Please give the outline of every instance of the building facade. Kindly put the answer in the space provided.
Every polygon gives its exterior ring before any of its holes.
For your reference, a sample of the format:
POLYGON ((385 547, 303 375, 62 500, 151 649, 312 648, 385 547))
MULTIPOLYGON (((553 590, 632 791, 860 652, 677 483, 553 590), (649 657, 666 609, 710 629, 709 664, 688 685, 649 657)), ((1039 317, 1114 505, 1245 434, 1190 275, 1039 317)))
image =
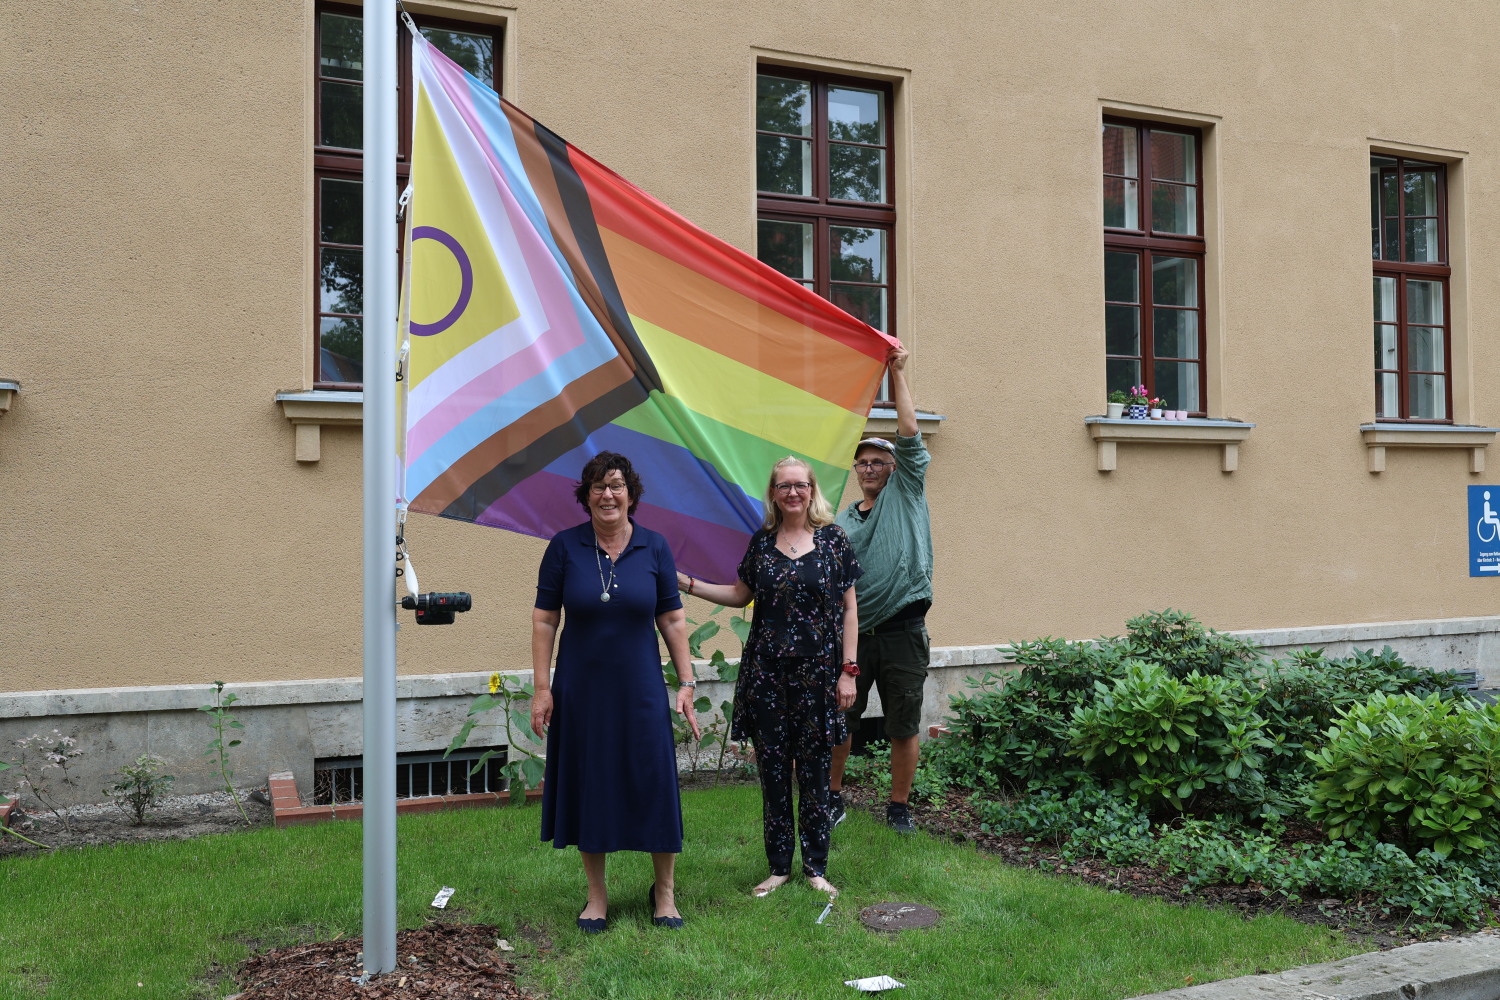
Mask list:
MULTIPOLYGON (((1205 5, 1194 3, 915 4, 414 0, 406 5, 431 38, 543 123, 691 219, 905 341, 929 445, 937 588, 929 624, 940 662, 962 672, 1004 662, 994 648, 1019 638, 1113 634, 1136 612, 1170 606, 1267 639, 1396 646, 1500 685, 1492 656, 1500 583, 1470 570, 1472 524, 1468 488, 1500 481, 1485 464, 1500 416, 1500 236, 1499 7, 1474 0, 1414 11, 1398 3, 1205 5), (1105 393, 1137 385, 1187 419, 1110 421, 1105 393)), ((0 326, 0 483, 9 621, 0 632, 0 740, 70 726, 112 767, 144 750, 189 758, 212 679, 241 692, 249 719, 242 775, 291 768, 305 784, 312 761, 358 753, 360 646, 359 6, 298 0, 256 5, 153 0, 93 5, 40 0, 14 12, 0 55, 4 243, 12 249, 0 326)), ((452 628, 402 628, 403 751, 440 749, 488 672, 529 668, 529 612, 542 540, 422 517, 407 536, 427 588, 472 591, 476 609, 452 628)))

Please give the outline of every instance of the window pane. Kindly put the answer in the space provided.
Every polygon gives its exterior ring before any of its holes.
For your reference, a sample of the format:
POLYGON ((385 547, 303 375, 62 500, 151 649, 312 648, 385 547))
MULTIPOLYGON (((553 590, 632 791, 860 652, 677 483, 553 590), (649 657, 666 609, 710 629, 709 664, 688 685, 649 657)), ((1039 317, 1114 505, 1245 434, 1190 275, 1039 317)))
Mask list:
POLYGON ((320 71, 322 75, 357 80, 362 79, 362 22, 361 18, 329 13, 323 13, 320 22, 320 71))
POLYGON ((1437 170, 1416 168, 1408 161, 1403 177, 1404 216, 1434 216, 1438 214, 1437 188, 1437 170))
POLYGON ((320 190, 320 241, 327 243, 333 243, 362 246, 362 184, 358 181, 324 178, 319 180, 320 190))
POLYGON ((362 382, 362 324, 360 319, 349 317, 325 317, 320 320, 319 368, 317 379, 321 382, 362 382))
POLYGON ((813 278, 813 224, 763 219, 758 222, 758 258, 781 273, 797 280, 807 282, 813 278))
POLYGON ((320 86, 320 126, 319 141, 320 145, 354 149, 362 149, 362 88, 358 85, 321 81, 320 86))
POLYGON ((1407 367, 1409 371, 1426 372, 1444 372, 1446 368, 1445 362, 1443 332, 1442 328, 1411 326, 1407 331, 1408 342, 1407 367))
POLYGON ((1400 255, 1399 220, 1392 218, 1383 221, 1383 236, 1382 255, 1381 259, 1397 261, 1401 259, 1400 255))
POLYGON ((1203 409, 1199 402, 1199 366, 1195 363, 1188 363, 1157 361, 1152 365, 1155 376, 1154 394, 1165 399, 1169 408, 1190 411, 1197 411, 1203 409))
POLYGON ((1376 374, 1377 417, 1400 419, 1399 402, 1399 375, 1394 372, 1376 374))
POLYGON ((1123 305, 1106 305, 1106 353, 1110 355, 1140 355, 1139 325, 1140 317, 1139 307, 1123 305))
POLYGON ((1443 311, 1443 287, 1441 282, 1408 279, 1406 283, 1407 303, 1407 320, 1411 323, 1439 325, 1444 324, 1443 311))
POLYGON ((1398 217, 1400 208, 1399 193, 1394 160, 1385 160, 1388 166, 1380 170, 1379 179, 1382 203, 1382 212, 1384 217, 1398 217))
POLYGON ((1106 359, 1106 365, 1107 385, 1105 389, 1109 392, 1117 390, 1128 392, 1131 387, 1142 383, 1140 362, 1136 360, 1116 359, 1106 359))
POLYGON ((1163 358, 1198 358, 1198 315, 1195 310, 1157 309, 1153 313, 1154 337, 1154 355, 1163 358))
POLYGON ((885 231, 880 229, 831 226, 830 231, 830 278, 834 281, 851 281, 881 283, 885 282, 885 231))
POLYGON ((320 289, 319 312, 362 314, 362 250, 325 249, 320 251, 320 289))
POLYGON ((1408 262, 1440 262, 1442 257, 1438 244, 1438 222, 1436 218, 1417 219, 1407 218, 1405 222, 1406 254, 1404 259, 1408 262))
POLYGON ((1118 302, 1139 302, 1139 256, 1131 253, 1113 252, 1105 252, 1105 297, 1107 301, 1118 302))
POLYGON ((829 147, 830 197, 834 199, 876 203, 885 203, 885 152, 881 149, 833 143, 829 147))
POLYGON ((759 130, 811 137, 811 86, 809 82, 762 75, 757 78, 757 105, 756 126, 759 130))
POLYGON ((1398 367, 1399 361, 1397 340, 1398 330, 1397 326, 1393 324, 1376 324, 1374 328, 1375 340, 1375 369, 1395 371, 1398 367))
POLYGON ((1397 282, 1396 278, 1387 276, 1375 276, 1374 281, 1374 317, 1377 322, 1394 322, 1398 321, 1396 302, 1397 282))
POLYGON ((1138 194, 1138 181, 1126 179, 1106 177, 1104 181, 1104 225, 1109 228, 1130 229, 1139 229, 1138 194))
POLYGON ((1197 306, 1197 263, 1195 259, 1158 256, 1153 256, 1152 261, 1153 287, 1153 303, 1158 305, 1197 306))
POLYGON ((1157 232, 1190 235, 1197 235, 1197 217, 1196 188, 1178 185, 1152 183, 1152 229, 1157 232))
POLYGON ((830 289, 830 300, 836 305, 878 330, 886 330, 886 289, 879 287, 843 285, 835 284, 830 289))
POLYGON ((1153 130, 1150 136, 1152 179, 1178 181, 1196 183, 1196 139, 1192 136, 1153 130))
POLYGON ((1107 124, 1103 126, 1103 173, 1136 177, 1138 160, 1137 139, 1138 132, 1134 127, 1107 124))
POLYGON ((779 194, 812 195, 812 164, 811 141, 758 134, 757 139, 757 182, 759 191, 779 194))
POLYGON ((830 86, 828 90, 828 139, 836 141, 857 142, 878 145, 885 145, 883 104, 884 93, 876 91, 830 86))
POLYGON ((1409 408, 1408 413, 1411 418, 1434 419, 1447 419, 1445 381, 1443 375, 1427 374, 1408 374, 1409 408))
POLYGON ((457 63, 487 86, 492 86, 494 79, 494 39, 492 35, 434 28, 421 28, 423 35, 441 52, 457 63))

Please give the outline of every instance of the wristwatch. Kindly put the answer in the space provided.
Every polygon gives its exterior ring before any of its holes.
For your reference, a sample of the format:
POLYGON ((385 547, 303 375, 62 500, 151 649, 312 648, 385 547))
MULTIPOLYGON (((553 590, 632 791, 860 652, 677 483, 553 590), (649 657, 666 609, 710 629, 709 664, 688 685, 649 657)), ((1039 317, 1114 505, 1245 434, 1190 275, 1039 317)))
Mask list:
POLYGON ((857 663, 852 660, 844 660, 842 667, 843 673, 856 677, 860 675, 860 670, 857 663))

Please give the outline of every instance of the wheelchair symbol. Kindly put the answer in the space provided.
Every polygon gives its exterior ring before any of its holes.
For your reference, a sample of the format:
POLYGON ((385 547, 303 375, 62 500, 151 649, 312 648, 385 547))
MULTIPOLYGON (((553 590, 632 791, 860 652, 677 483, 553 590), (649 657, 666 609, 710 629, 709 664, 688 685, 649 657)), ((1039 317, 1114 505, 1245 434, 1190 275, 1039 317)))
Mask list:
POLYGON ((1500 519, 1490 502, 1490 493, 1487 489, 1483 494, 1484 501, 1482 517, 1476 522, 1475 531, 1480 541, 1488 543, 1500 540, 1500 519))

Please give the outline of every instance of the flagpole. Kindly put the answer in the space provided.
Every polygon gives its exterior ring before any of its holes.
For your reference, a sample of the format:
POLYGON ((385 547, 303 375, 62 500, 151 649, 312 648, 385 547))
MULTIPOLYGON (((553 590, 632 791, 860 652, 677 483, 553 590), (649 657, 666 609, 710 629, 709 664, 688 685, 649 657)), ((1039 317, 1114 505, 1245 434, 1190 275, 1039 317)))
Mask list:
POLYGON ((395 969, 396 813, 395 809, 396 655, 395 503, 396 475, 395 377, 396 367, 396 234, 395 181, 397 108, 395 0, 366 0, 363 10, 363 281, 364 331, 363 471, 363 946, 365 971, 382 974, 395 969))

